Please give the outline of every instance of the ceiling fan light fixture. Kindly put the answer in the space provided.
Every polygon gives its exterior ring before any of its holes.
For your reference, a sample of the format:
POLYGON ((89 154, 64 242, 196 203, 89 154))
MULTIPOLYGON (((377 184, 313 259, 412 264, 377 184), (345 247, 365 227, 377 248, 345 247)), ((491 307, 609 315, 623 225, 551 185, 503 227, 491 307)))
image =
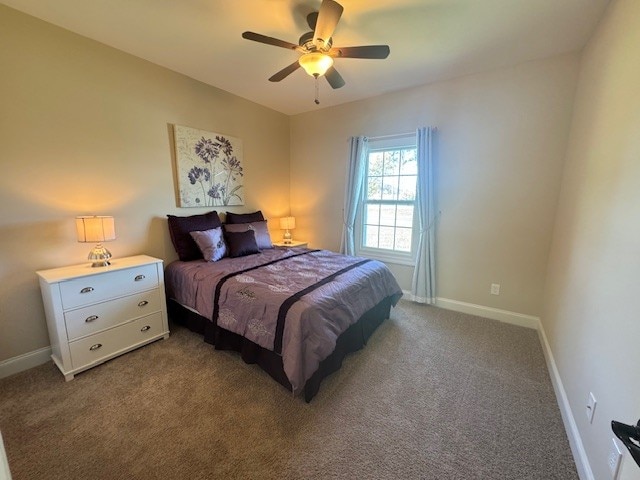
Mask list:
POLYGON ((316 92, 318 88, 318 79, 323 75, 333 90, 345 86, 345 81, 333 66, 334 58, 385 59, 390 55, 389 45, 369 45, 334 48, 332 37, 344 9, 336 0, 321 0, 320 10, 307 15, 307 22, 311 30, 300 36, 297 45, 286 41, 249 31, 242 32, 242 37, 248 40, 292 50, 301 54, 298 60, 275 73, 269 78, 269 82, 280 82, 301 67, 311 76, 315 78, 316 92))
POLYGON ((332 57, 320 52, 311 52, 302 55, 299 59, 299 64, 309 75, 314 77, 323 76, 327 71, 332 66, 334 62, 332 57))

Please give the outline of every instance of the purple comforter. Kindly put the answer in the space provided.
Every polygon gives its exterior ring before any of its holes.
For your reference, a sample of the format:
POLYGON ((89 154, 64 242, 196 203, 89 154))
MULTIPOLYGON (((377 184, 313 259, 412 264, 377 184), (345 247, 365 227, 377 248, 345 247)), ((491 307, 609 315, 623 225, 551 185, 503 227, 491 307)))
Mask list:
POLYGON ((267 349, 282 355, 284 369, 295 394, 299 393, 324 359, 333 352, 338 336, 370 309, 387 297, 391 297, 394 306, 402 295, 401 290, 393 276, 385 265, 377 261, 341 255, 327 251, 314 251, 302 248, 284 249, 263 250, 258 254, 233 259, 225 258, 217 262, 194 261, 190 262, 173 262, 167 266, 165 274, 168 296, 215 322, 219 326, 238 334, 267 349))

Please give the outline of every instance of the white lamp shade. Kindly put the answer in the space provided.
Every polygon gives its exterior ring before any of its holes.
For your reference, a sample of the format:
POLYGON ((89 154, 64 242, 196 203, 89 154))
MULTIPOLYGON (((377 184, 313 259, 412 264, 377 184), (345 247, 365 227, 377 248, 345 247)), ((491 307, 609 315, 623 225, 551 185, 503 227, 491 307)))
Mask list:
POLYGON ((99 243, 99 242, 115 240, 116 236, 115 231, 114 217, 110 216, 80 216, 76 218, 76 225, 78 242, 87 243, 99 243))
POLYGON ((321 76, 325 74, 328 69, 332 66, 334 62, 332 57, 320 52, 311 52, 302 55, 298 61, 305 71, 311 76, 321 76))
POLYGON ((286 217, 280 218, 280 228, 283 230, 295 229, 295 217, 286 217))

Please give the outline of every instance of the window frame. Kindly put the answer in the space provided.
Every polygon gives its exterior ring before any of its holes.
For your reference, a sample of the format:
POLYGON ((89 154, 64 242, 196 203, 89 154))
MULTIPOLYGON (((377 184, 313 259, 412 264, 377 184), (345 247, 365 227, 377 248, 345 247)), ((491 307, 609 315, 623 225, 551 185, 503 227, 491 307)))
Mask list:
POLYGON ((407 149, 408 148, 417 149, 417 139, 415 133, 403 135, 398 135, 390 137, 369 138, 364 168, 363 185, 358 203, 355 223, 354 236, 356 251, 356 255, 400 265, 415 266, 415 259, 417 252, 417 245, 419 238, 419 231, 417 184, 420 175, 416 174, 416 194, 413 201, 404 200, 383 200, 375 201, 380 205, 412 205, 414 210, 411 237, 411 252, 404 252, 382 248, 368 247, 364 245, 365 217, 364 213, 367 203, 367 195, 369 156, 372 152, 407 149))

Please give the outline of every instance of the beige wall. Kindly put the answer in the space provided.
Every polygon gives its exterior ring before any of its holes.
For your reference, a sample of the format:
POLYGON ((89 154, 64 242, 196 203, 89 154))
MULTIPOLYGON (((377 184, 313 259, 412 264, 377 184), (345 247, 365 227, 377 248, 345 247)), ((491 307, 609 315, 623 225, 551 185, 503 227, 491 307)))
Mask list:
POLYGON ((84 262, 91 245, 76 243, 73 219, 78 214, 114 214, 118 238, 107 245, 115 256, 145 253, 169 260, 176 257, 166 227, 166 214, 188 215, 207 211, 202 209, 178 209, 175 202, 170 124, 180 124, 239 137, 243 140, 245 169, 245 207, 235 207, 235 212, 262 208, 268 218, 289 214, 289 122, 288 117, 0 5, 0 173, 0 361, 50 345, 35 270, 84 262))
MULTIPOLYGON (((438 128, 435 151, 437 200, 442 214, 437 229, 437 295, 444 298, 533 315, 540 314, 543 283, 579 65, 578 55, 567 55, 417 88, 292 117, 291 126, 291 205, 298 224, 294 236, 310 241, 313 246, 338 250, 341 234, 348 138, 353 135, 371 136, 414 131, 417 126, 430 125, 438 128), (501 283, 501 296, 489 295, 490 283, 501 283)), ((409 289, 412 270, 406 267, 393 267, 402 287, 409 289)))
MULTIPOLYGON (((640 416, 640 362, 639 358, 640 324, 640 298, 638 285, 640 276, 640 54, 640 3, 636 0, 620 0, 613 3, 585 50, 582 64, 550 259, 543 322, 595 479, 610 478, 606 462, 612 435, 610 424, 612 419, 635 424, 640 416), (589 424, 584 413, 589 392, 593 392, 598 402, 593 424, 589 424)), ((640 470, 627 453, 623 466, 623 479, 640 479, 640 470)))

